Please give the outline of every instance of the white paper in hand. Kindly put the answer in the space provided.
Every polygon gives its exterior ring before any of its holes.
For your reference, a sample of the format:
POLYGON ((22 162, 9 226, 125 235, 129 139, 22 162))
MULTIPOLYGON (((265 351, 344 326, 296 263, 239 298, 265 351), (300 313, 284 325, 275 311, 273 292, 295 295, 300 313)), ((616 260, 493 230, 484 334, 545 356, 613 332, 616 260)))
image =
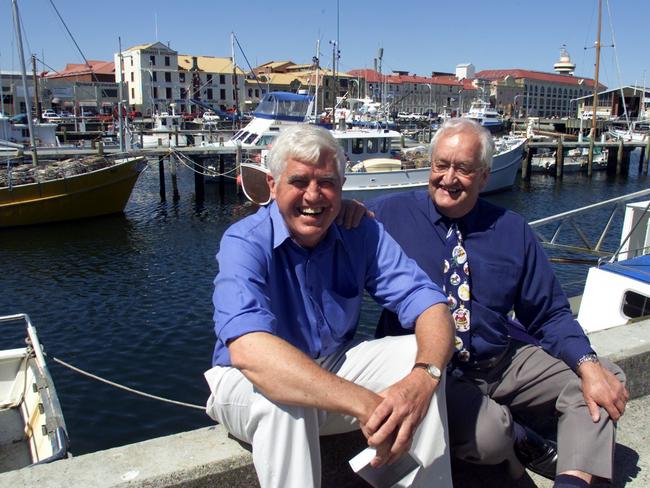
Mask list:
POLYGON ((398 482, 409 473, 418 467, 417 462, 408 452, 401 456, 395 463, 377 468, 371 467, 370 462, 376 455, 376 449, 368 447, 362 451, 349 461, 351 468, 368 483, 375 488, 389 488, 398 482))

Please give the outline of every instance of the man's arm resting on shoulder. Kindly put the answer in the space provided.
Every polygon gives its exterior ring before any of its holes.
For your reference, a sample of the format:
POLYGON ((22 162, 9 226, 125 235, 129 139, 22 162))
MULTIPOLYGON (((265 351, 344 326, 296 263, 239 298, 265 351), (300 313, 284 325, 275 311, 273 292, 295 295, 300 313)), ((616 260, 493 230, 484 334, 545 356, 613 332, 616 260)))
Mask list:
MULTIPOLYGON (((415 431, 426 414, 433 395, 440 381, 433 379, 424 369, 416 368, 401 380, 381 393, 383 401, 375 410, 367 423, 361 426, 369 437, 369 445, 377 447, 377 456, 371 463, 375 466, 393 462, 409 449, 415 431)), ((453 348, 454 326, 446 303, 440 303, 430 307, 421 314, 416 321, 415 332, 418 348, 416 362, 436 365, 444 375, 446 365, 452 354, 453 348)))
POLYGON ((373 392, 333 374, 323 368, 301 351, 281 338, 265 332, 252 332, 244 335, 230 342, 228 346, 233 367, 237 368, 268 398, 279 403, 296 406, 311 407, 356 417, 362 424, 366 423, 374 409, 381 403, 382 398, 373 392))
POLYGON ((604 408, 612 419, 616 421, 623 415, 629 396, 628 391, 617 377, 598 362, 592 362, 588 361, 579 365, 577 369, 577 374, 581 378, 583 395, 591 415, 593 421, 598 422, 600 418, 600 414, 599 407, 604 408))

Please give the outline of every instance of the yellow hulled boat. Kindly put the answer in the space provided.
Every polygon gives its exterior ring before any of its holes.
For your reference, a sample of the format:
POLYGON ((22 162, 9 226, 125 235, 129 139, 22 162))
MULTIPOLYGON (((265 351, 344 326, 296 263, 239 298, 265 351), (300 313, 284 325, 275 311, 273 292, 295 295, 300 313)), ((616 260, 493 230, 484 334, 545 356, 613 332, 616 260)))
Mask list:
MULTIPOLYGON (((96 157, 81 161, 69 161, 67 165, 57 163, 41 168, 31 168, 29 174, 16 177, 8 174, 0 184, 0 228, 38 224, 78 219, 123 212, 140 172, 146 165, 146 157, 139 156, 112 160, 102 157, 96 157)), ((14 174, 18 173, 18 169, 14 169, 14 174)))

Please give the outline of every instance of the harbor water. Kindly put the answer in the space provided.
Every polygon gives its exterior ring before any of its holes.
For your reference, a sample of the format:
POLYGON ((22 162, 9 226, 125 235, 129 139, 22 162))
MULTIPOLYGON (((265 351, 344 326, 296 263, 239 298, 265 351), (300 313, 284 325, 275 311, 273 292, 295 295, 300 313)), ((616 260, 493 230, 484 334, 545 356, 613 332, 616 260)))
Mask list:
MULTIPOLYGON (((255 211, 255 207, 236 194, 232 185, 207 184, 204 202, 194 200, 194 177, 186 167, 178 167, 179 200, 173 201, 167 183, 168 199, 160 202, 157 165, 152 164, 139 179, 124 215, 75 222, 0 231, 0 315, 22 312, 30 315, 47 353, 109 380, 156 395, 199 405, 204 404, 209 393, 202 374, 209 367, 214 341, 211 297, 217 268, 215 257, 221 235, 230 224, 255 211)), ((92 380, 49 361, 65 416, 73 454, 80 454, 210 425, 210 419, 201 411, 144 398, 92 380)), ((489 200, 523 214, 529 221, 647 188, 650 178, 638 174, 638 151, 632 155, 629 174, 622 176, 567 174, 561 182, 550 176, 534 175, 529 183, 519 181, 512 191, 487 196, 489 200)), ((585 265, 555 265, 556 271, 569 294, 578 293, 588 270, 585 265)), ((367 299, 361 319, 361 333, 371 334, 379 309, 367 299)), ((593 238, 605 223, 595 218, 589 230, 593 238)), ((20 335, 13 331, 1 331, 2 341, 20 335)), ((620 223, 613 233, 620 233, 620 223)))

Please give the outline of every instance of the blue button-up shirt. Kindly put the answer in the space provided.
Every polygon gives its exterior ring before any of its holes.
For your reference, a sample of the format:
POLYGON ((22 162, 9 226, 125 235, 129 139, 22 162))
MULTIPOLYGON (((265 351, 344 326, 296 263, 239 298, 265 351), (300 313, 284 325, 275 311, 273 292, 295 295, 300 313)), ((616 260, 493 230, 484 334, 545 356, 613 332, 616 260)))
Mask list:
MULTIPOLYGON (((514 309, 517 319, 531 336, 550 354, 565 361, 573 369, 580 357, 593 351, 587 338, 577 321, 573 319, 567 299, 558 282, 547 258, 533 231, 520 215, 480 199, 468 214, 458 221, 467 253, 471 278, 471 356, 479 361, 497 357, 508 345, 510 330, 507 314, 514 309)), ((369 207, 410 257, 416 261, 435 283, 443 283, 442 263, 445 258, 445 238, 450 222, 438 212, 427 191, 412 191, 387 196, 368 203, 369 207)), ((399 318, 383 313, 379 328, 384 333, 396 333, 399 318)))
POLYGON ((217 256, 219 267, 213 298, 215 309, 214 317, 217 339, 212 365, 231 365, 227 344, 231 341, 250 332, 268 332, 285 340, 313 358, 330 355, 353 338, 358 322, 364 289, 383 306, 397 313, 404 327, 412 328, 418 316, 431 305, 447 301, 442 292, 401 249, 376 220, 364 218, 358 228, 348 230, 333 224, 319 244, 311 250, 301 247, 292 240, 275 202, 231 226, 223 236, 217 256))

